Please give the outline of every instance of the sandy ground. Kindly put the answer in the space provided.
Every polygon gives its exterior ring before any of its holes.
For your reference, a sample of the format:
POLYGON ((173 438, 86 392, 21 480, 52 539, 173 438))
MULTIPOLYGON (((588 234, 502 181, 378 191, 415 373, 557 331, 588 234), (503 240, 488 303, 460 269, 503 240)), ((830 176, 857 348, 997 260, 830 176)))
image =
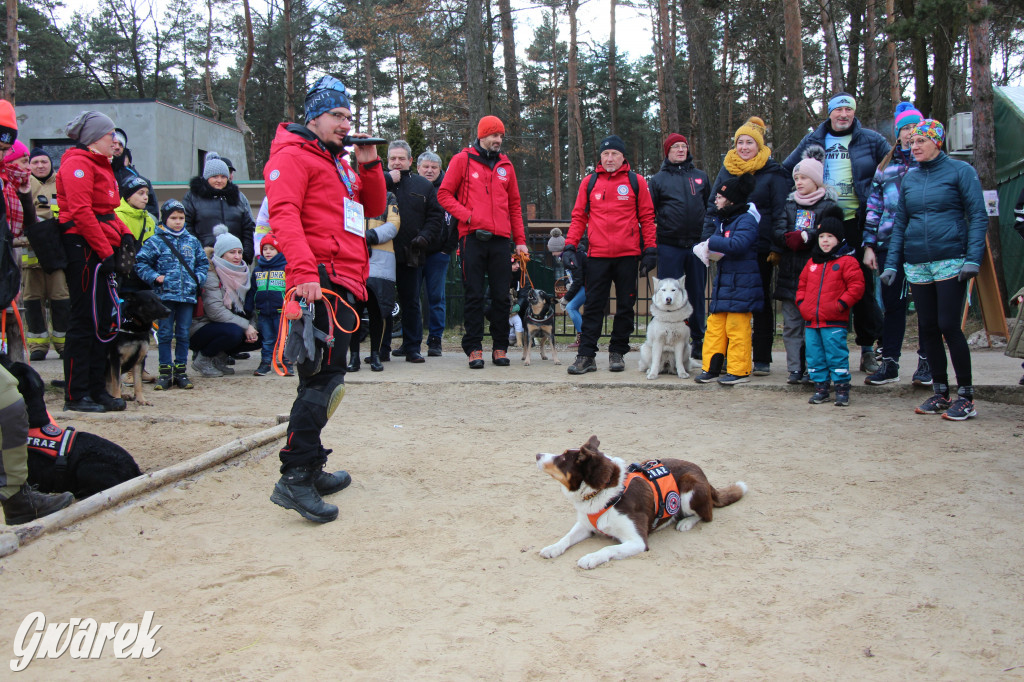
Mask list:
MULTIPOLYGON (((351 374, 346 399, 324 434, 334 465, 350 470, 356 482, 331 500, 342 508, 338 522, 316 526, 268 502, 278 467, 275 444, 41 539, 0 561, 0 639, 7 657, 24 616, 41 610, 52 623, 77 618, 136 622, 153 610, 161 652, 150 660, 115 660, 109 645, 101 660, 38 660, 15 678, 150 679, 659 679, 1024 679, 1024 615, 1021 611, 1024 508, 1024 408, 979 400, 980 417, 962 425, 912 414, 924 392, 855 390, 850 408, 807 405, 805 391, 778 386, 700 387, 668 376, 647 383, 635 369, 617 376, 602 370, 573 382, 548 363, 470 373, 458 354, 420 366, 392 362, 382 374, 351 374), (631 461, 671 455, 698 462, 716 486, 744 479, 750 494, 686 534, 668 529, 653 535, 648 553, 583 572, 575 560, 609 541, 593 537, 551 561, 537 554, 569 529, 574 515, 555 482, 535 468, 534 453, 577 446, 595 432, 604 451, 631 461)), ((170 391, 151 408, 131 407, 126 416, 81 418, 75 424, 114 438, 134 452, 145 470, 166 466, 268 425, 291 404, 293 379, 240 376, 198 382, 194 392, 170 391)), ((1020 363, 999 364, 1016 381, 1020 363)))

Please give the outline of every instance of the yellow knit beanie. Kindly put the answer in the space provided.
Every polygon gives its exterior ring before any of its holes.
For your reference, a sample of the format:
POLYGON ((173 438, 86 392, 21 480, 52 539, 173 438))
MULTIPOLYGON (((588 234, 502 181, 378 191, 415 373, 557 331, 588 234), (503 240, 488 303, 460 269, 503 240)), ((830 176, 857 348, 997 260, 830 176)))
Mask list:
POLYGON ((736 139, 742 135, 747 135, 753 138, 757 143, 759 150, 765 146, 764 136, 766 129, 765 123, 760 117, 753 116, 737 129, 733 138, 733 144, 735 145, 736 139))

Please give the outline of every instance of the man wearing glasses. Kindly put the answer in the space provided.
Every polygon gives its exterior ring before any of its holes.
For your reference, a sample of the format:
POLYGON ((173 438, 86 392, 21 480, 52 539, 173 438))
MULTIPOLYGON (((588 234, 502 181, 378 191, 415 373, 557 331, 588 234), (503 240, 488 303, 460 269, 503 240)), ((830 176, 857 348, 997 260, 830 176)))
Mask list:
POLYGON ((355 304, 367 298, 365 283, 369 273, 364 216, 379 216, 386 208, 385 181, 375 145, 354 143, 366 133, 350 133, 352 117, 345 85, 331 76, 320 77, 305 97, 305 123, 280 123, 264 173, 270 220, 287 261, 286 286, 294 291, 294 299, 313 307, 312 326, 321 333, 315 343, 315 353, 296 365, 299 381, 298 393, 291 410, 286 445, 280 452, 281 474, 270 500, 314 522, 325 523, 337 519, 338 507, 324 502, 321 496, 339 492, 352 481, 347 471, 324 472, 329 450, 321 444, 321 432, 343 397, 349 333, 356 328, 355 304), (345 159, 345 144, 354 144, 358 175, 345 159))
POLYGON ((685 276, 685 288, 694 312, 689 319, 692 349, 691 358, 700 359, 705 329, 705 296, 707 268, 693 252, 692 247, 701 241, 705 212, 710 195, 709 179, 706 173, 694 166, 692 153, 685 136, 672 132, 663 143, 665 159, 659 172, 650 179, 649 186, 656 214, 658 270, 659 277, 678 279, 685 276))

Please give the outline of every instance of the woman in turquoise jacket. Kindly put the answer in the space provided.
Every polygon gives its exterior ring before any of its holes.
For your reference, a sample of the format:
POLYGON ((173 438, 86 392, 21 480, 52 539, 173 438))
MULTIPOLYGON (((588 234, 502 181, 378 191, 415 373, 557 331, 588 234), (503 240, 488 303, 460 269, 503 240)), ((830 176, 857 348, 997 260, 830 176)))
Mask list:
POLYGON ((919 166, 906 172, 902 184, 882 282, 889 287, 894 281, 901 262, 917 308, 920 340, 932 370, 934 395, 915 410, 919 414, 940 414, 947 419, 962 421, 976 415, 969 348, 959 324, 968 281, 978 274, 984 250, 988 219, 978 175, 970 165, 950 158, 941 151, 945 131, 938 121, 925 119, 914 127, 910 149, 919 166), (950 403, 946 357, 947 346, 959 388, 956 401, 950 403))

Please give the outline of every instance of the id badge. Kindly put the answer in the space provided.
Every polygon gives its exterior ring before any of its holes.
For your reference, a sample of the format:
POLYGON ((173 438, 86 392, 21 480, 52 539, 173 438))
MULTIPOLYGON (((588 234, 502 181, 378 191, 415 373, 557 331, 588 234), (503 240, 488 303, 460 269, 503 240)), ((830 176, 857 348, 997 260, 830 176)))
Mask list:
POLYGON ((344 226, 344 230, 365 239, 365 231, 364 210, 361 204, 348 198, 344 198, 344 211, 345 217, 344 226))

